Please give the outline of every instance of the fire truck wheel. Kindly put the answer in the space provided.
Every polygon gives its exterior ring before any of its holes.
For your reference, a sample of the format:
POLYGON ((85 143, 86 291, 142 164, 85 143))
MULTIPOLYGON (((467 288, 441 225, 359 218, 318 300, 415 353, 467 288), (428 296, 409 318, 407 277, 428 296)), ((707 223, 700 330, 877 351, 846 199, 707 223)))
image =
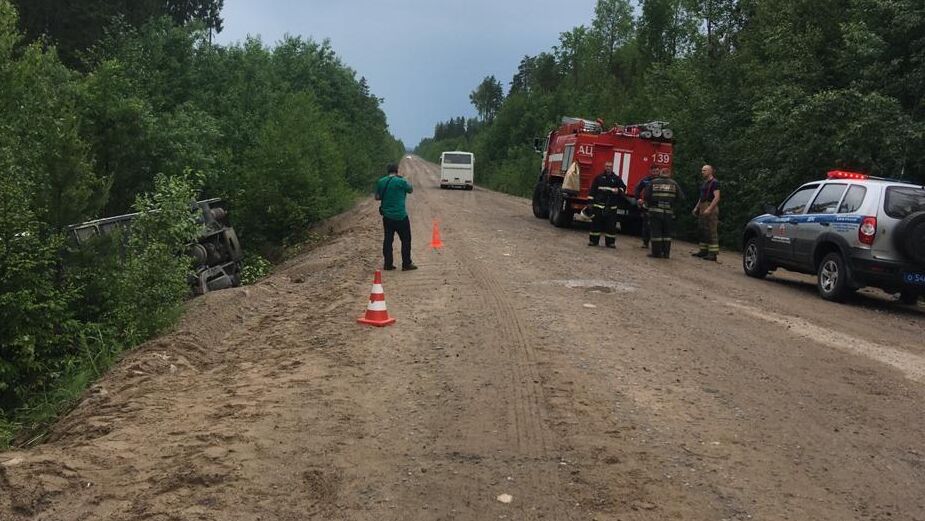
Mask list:
POLYGON ((561 186, 555 185, 552 189, 552 194, 550 198, 550 211, 549 216, 551 224, 557 227, 563 228, 571 226, 573 214, 569 209, 564 208, 566 201, 561 190, 561 186))
POLYGON ((554 224, 557 217, 558 209, 559 205, 556 199, 556 194, 553 188, 552 190, 551 188, 548 200, 549 209, 548 207, 548 219, 550 224, 554 224))
POLYGON ((549 203, 546 191, 546 183, 542 181, 539 181, 534 188, 532 204, 533 213, 536 218, 544 219, 549 217, 549 203))

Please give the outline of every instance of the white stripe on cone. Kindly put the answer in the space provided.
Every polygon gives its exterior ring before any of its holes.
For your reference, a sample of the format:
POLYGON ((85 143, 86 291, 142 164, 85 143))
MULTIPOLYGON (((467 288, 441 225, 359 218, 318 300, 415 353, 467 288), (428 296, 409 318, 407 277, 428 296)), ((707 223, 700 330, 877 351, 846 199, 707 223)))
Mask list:
POLYGON ((368 311, 386 311, 387 309, 385 301, 370 301, 368 305, 368 311))
POLYGON ((372 294, 379 295, 384 294, 384 290, 382 285, 380 284, 374 284, 371 291, 372 294))

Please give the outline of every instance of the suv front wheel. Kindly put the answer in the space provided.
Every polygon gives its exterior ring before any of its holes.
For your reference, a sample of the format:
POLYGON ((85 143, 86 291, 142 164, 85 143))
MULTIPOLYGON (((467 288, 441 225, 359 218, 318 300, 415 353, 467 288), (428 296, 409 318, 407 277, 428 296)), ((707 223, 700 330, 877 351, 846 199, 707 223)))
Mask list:
POLYGON ((759 237, 752 237, 747 242, 743 254, 743 268, 747 276, 758 278, 763 278, 767 276, 769 270, 760 245, 759 237))
POLYGON ((843 301, 850 291, 849 278, 847 267, 841 254, 837 252, 832 252, 824 257, 818 268, 817 277, 817 286, 820 294, 823 299, 831 301, 843 301))

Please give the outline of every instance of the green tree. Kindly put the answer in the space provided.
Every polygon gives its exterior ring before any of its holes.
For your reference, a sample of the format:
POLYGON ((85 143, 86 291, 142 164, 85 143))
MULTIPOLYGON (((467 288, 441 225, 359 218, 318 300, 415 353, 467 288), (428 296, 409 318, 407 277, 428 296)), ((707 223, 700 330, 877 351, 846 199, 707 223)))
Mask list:
POLYGON ((190 22, 197 21, 203 23, 205 27, 211 31, 221 32, 223 28, 223 21, 220 14, 223 8, 224 0, 166 0, 165 10, 175 23, 180 24, 186 24, 190 22))
POLYGON ((614 57, 617 49, 628 43, 633 36, 634 23, 631 5, 628 0, 598 0, 595 9, 595 15, 592 25, 592 33, 600 40, 603 53, 609 70, 614 71, 614 57))
POLYGON ((471 102, 476 109, 482 119, 486 121, 491 121, 502 104, 504 99, 503 85, 493 76, 487 76, 469 96, 471 102))
POLYGON ((13 49, 20 43, 16 28, 15 10, 6 1, 0 3, 0 117, 5 123, 9 149, 15 162, 35 189, 29 194, 37 217, 55 228, 61 228, 94 213, 102 203, 103 182, 92 171, 87 145, 79 136, 79 116, 77 106, 79 99, 77 77, 59 62, 53 52, 47 52, 36 44, 28 45, 16 54, 13 49))
MULTIPOLYGON (((242 232, 267 250, 280 243, 293 243, 304 237, 309 225, 343 210, 349 200, 345 161, 331 136, 331 129, 311 93, 302 93, 286 96, 273 112, 260 132, 255 146, 245 154, 237 183, 235 201, 241 215, 242 232)), ((264 251, 271 256, 272 251, 264 251)))
POLYGON ((138 28, 154 18, 167 15, 176 24, 195 22, 202 24, 209 32, 221 32, 223 22, 220 15, 225 0, 87 0, 80 2, 62 2, 58 0, 12 0, 21 14, 20 22, 28 40, 33 41, 44 38, 57 47, 65 63, 74 66, 81 65, 83 55, 105 36, 115 22, 125 26, 138 28))

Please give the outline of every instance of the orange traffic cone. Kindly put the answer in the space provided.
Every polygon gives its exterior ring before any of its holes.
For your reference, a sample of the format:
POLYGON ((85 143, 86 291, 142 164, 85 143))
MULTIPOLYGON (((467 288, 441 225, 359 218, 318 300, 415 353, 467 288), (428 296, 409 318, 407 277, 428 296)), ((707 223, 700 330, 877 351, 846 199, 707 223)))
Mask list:
POLYGON ((433 222, 433 228, 431 245, 430 245, 432 249, 441 249, 444 245, 441 239, 440 234, 438 222, 435 219, 433 222))
POLYGON ((382 279, 381 270, 376 270, 375 275, 367 310, 364 316, 358 319, 358 323, 380 327, 384 327, 394 324, 396 320, 390 317, 387 311, 384 292, 382 284, 382 279))

